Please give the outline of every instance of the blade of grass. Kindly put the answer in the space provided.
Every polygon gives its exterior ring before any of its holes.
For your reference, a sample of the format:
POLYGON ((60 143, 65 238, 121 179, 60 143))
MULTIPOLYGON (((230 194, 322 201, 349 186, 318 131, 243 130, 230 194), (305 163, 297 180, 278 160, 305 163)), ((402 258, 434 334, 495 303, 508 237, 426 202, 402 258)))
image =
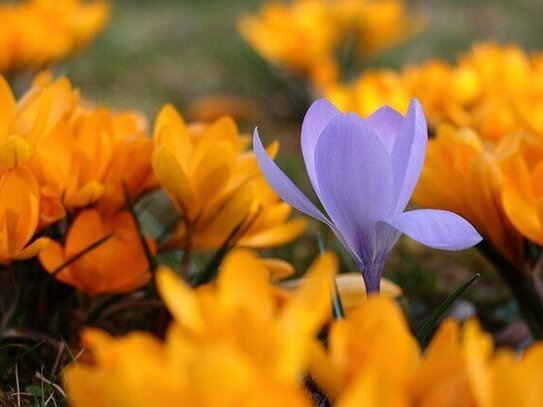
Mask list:
POLYGON ((143 249, 148 262, 150 271, 154 274, 158 266, 156 258, 153 254, 145 237, 143 234, 140 221, 134 208, 134 201, 129 193, 128 188, 125 182, 123 182, 123 189, 126 203, 130 213, 134 220, 143 249))
POLYGON ((261 208, 259 208, 252 216, 249 214, 233 229, 217 252, 215 254, 212 259, 206 267, 203 272, 198 274, 192 282, 194 287, 204 284, 212 280, 216 275, 219 267, 222 261, 229 251, 235 247, 239 239, 254 223, 257 219, 261 212, 261 208))
POLYGON ((112 237, 112 234, 108 234, 85 248, 85 249, 73 256, 57 268, 50 273, 50 278, 54 278, 64 269, 79 259, 86 254, 95 249, 104 243, 112 237))
POLYGON ((235 245, 237 233, 243 228, 244 221, 241 221, 232 231, 219 249, 205 268, 204 271, 195 276, 192 282, 192 286, 196 287, 200 285, 204 284, 212 280, 215 276, 221 263, 224 258, 228 253, 235 245))
POLYGON ((470 278, 453 292, 432 314, 424 324, 419 330, 416 335, 417 340, 421 346, 425 346, 431 334, 447 310, 456 299, 465 292, 465 290, 481 275, 478 273, 470 278))

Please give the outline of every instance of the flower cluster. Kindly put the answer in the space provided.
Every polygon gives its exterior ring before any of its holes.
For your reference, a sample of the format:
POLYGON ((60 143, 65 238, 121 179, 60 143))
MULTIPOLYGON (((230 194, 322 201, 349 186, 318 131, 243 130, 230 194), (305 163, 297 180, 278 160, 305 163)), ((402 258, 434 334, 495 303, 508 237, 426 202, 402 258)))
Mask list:
POLYGON ((261 56, 273 64, 309 78, 319 86, 339 78, 342 59, 355 58, 366 58, 398 42, 416 30, 419 24, 418 19, 406 12, 404 3, 400 0, 296 0, 289 4, 271 2, 264 5, 259 15, 247 16, 240 21, 239 28, 242 35, 261 56))
POLYGON ((309 405, 301 381, 312 347, 317 346, 316 337, 318 330, 329 317, 332 278, 338 263, 332 253, 325 254, 313 265, 303 286, 279 306, 275 292, 279 289, 269 283, 271 275, 268 265, 249 250, 233 251, 225 260, 215 283, 193 290, 167 269, 159 269, 157 278, 158 288, 174 319, 168 330, 164 344, 149 334, 133 333, 127 337, 115 339, 102 332, 91 330, 84 332, 83 343, 91 352, 89 363, 74 364, 65 372, 65 385, 74 406, 94 405, 99 406, 129 405, 134 406, 187 405, 272 405, 280 401, 288 405, 309 405))
POLYGON ((402 72, 380 71, 365 73, 352 85, 334 84, 325 92, 342 110, 358 112, 365 117, 378 106, 387 103, 402 111, 406 111, 410 97, 417 97, 425 109, 434 138, 429 143, 425 165, 413 199, 422 205, 451 210, 467 218, 492 244, 501 255, 518 266, 522 265, 524 253, 522 236, 538 243, 537 235, 543 232, 535 216, 537 204, 534 199, 522 200, 532 211, 519 210, 518 194, 504 190, 504 183, 517 190, 520 186, 518 177, 522 177, 524 184, 531 182, 529 173, 540 157, 542 129, 539 113, 543 105, 543 66, 540 55, 529 56, 518 47, 511 45, 502 46, 492 43, 475 44, 470 51, 460 56, 456 65, 435 59, 419 66, 406 66, 402 72), (526 171, 519 172, 520 162, 525 162, 526 171), (528 233, 526 223, 532 224, 528 233))
POLYGON ((510 405, 535 406, 540 403, 540 389, 543 371, 540 365, 543 357, 543 344, 537 343, 532 345, 520 356, 511 350, 501 349, 495 352, 491 336, 482 331, 478 322, 473 319, 466 321, 462 327, 453 319, 443 322, 423 354, 396 303, 382 297, 373 297, 360 306, 344 320, 334 322, 330 329, 326 354, 320 354, 320 349, 314 351, 316 355, 309 370, 316 381, 339 406, 447 406, 458 405, 489 406, 510 405))
POLYGON ((462 327, 454 320, 444 321, 426 351, 422 353, 397 304, 384 297, 370 297, 350 313, 345 320, 333 320, 327 332, 327 348, 315 338, 318 331, 328 319, 332 279, 338 266, 333 253, 324 253, 310 269, 305 283, 285 301, 277 303, 276 287, 270 284, 270 272, 265 263, 250 251, 237 251, 228 256, 216 281, 195 291, 182 282, 167 269, 159 270, 158 288, 174 319, 163 342, 147 333, 133 333, 117 339, 97 330, 86 330, 82 337, 87 353, 65 371, 65 384, 73 406, 112 406, 116 405, 145 406, 184 404, 208 406, 225 405, 276 405, 280 403, 297 406, 311 406, 310 393, 301 386, 303 376, 308 373, 327 398, 339 406, 437 406, 460 405, 491 406, 515 404, 525 406, 538 406, 543 375, 543 344, 533 344, 521 357, 508 350, 493 351, 492 337, 482 331, 476 320, 469 320, 462 327))
POLYGON ((103 28, 109 17, 109 3, 102 0, 88 1, 84 0, 25 0, 17 3, 10 2, 0 5, 0 60, 0 73, 9 73, 21 70, 38 70, 73 54, 89 44, 103 28))
MULTIPOLYGON (((227 116, 210 124, 201 123, 187 125, 172 106, 166 105, 157 118, 153 140, 147 134, 146 118, 139 112, 118 112, 83 101, 66 77, 54 80, 49 72, 36 75, 32 86, 17 103, 7 82, 0 77, 0 104, 3 116, 0 129, 0 194, 15 198, 2 200, 3 241, 0 251, 0 261, 4 264, 38 255, 43 267, 59 280, 88 295, 131 291, 144 285, 151 277, 148 255, 157 252, 156 244, 150 239, 140 240, 141 232, 129 203, 162 184, 182 217, 165 248, 180 247, 186 250, 220 248, 236 231, 232 244, 259 247, 277 246, 300 236, 305 229, 305 219, 289 220, 292 207, 280 201, 261 176, 253 152, 245 151, 249 138, 240 136, 235 122, 227 116), (53 240, 44 237, 60 235, 61 239, 53 240), (45 236, 32 242, 35 235, 45 236)), ((278 151, 276 142, 270 148, 270 152, 278 151)))
MULTIPOLYGON (((154 149, 152 157, 153 167, 157 178, 170 197, 181 218, 166 247, 184 247, 187 252, 191 249, 211 249, 221 247, 236 229, 236 242, 247 247, 267 247, 280 245, 298 237, 305 231, 306 221, 302 219, 289 220, 291 207, 279 199, 261 176, 254 153, 246 150, 250 140, 246 135, 240 135, 236 123, 227 115, 210 124, 198 123, 187 125, 172 105, 166 105, 159 114, 154 129, 154 149)), ((279 149, 276 141, 268 149, 274 155, 279 149)))
MULTIPOLYGON (((301 125, 300 146, 309 182, 300 190, 273 160, 279 153, 279 142, 263 143, 258 131, 243 133, 232 116, 221 114, 228 105, 238 119, 248 102, 236 96, 203 98, 191 109, 201 121, 189 123, 171 103, 163 106, 149 129, 147 117, 138 111, 120 111, 87 101, 68 79, 46 71, 36 74, 29 89, 18 97, 8 82, 18 70, 36 71, 66 57, 92 41, 109 17, 108 0, 32 0, 0 6, 0 73, 0 133, 0 404, 24 405, 33 396, 35 404, 53 404, 58 393, 72 406, 305 406, 318 405, 386 407, 405 406, 540 406, 543 399, 543 289, 535 281, 543 262, 543 55, 529 55, 514 45, 477 44, 454 63, 437 60, 401 69, 364 70, 354 83, 344 83, 367 59, 416 31, 421 21, 406 9, 403 0, 301 0, 265 4, 258 15, 244 17, 239 23, 240 33, 262 57, 278 67, 308 79, 316 92, 327 97, 311 104, 301 125), (521 350, 494 349, 493 339, 476 318, 439 322, 452 302, 477 278, 469 279, 435 310, 415 336, 396 298, 403 296, 402 288, 382 276, 387 259, 402 235, 433 249, 455 251, 477 246, 493 261, 511 288, 532 335, 521 350), (254 249, 268 249, 286 244, 304 234, 308 220, 291 216, 293 208, 325 224, 352 258, 357 272, 344 274, 347 264, 325 248, 328 236, 318 240, 321 254, 302 276, 285 260, 261 257, 254 249)), ((298 103, 296 89, 280 89, 292 76, 273 78, 286 103, 298 103)), ((409 294, 400 303, 409 307, 409 294)))
POLYGON ((54 80, 48 72, 35 77, 32 87, 16 102, 6 82, 0 79, 0 95, 3 116, 0 147, 3 193, 5 205, 2 261, 6 263, 35 255, 40 251, 41 264, 58 279, 92 295, 110 291, 119 292, 129 290, 146 282, 150 276, 142 248, 132 243, 138 242, 136 226, 128 212, 123 193, 125 187, 131 196, 136 197, 154 185, 150 157, 151 142, 145 135, 145 122, 139 113, 132 112, 116 113, 107 108, 94 106, 80 99, 79 93, 66 78, 54 80), (54 235, 52 228, 57 230, 60 219, 70 218, 64 245, 42 237, 29 246, 24 247, 35 234, 54 235), (109 236, 108 240, 81 259, 72 260, 97 242, 109 236), (132 258, 136 264, 128 264, 126 258, 132 258))

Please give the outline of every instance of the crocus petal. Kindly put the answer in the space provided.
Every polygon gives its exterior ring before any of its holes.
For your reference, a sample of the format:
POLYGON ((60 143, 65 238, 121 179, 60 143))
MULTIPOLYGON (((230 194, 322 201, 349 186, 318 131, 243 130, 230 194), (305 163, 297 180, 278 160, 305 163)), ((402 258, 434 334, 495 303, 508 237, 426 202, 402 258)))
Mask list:
POLYGON ((377 135, 387 150, 388 153, 391 154, 398 134, 403 125, 405 118, 395 110, 388 106, 384 106, 373 113, 366 120, 367 123, 377 135))
POLYGON ((6 141, 0 146, 0 171, 3 171, 15 168, 27 162, 33 155, 34 151, 31 145, 23 138, 19 136, 14 135, 8 137, 6 141))
POLYGON ((482 238, 476 230, 463 218, 451 212, 441 210, 421 209, 393 215, 383 220, 385 222, 399 231, 407 235, 414 240, 420 243, 433 248, 452 251, 465 249, 473 246, 480 242, 482 238))
POLYGON ((156 284, 161 297, 176 321, 184 327, 193 332, 198 333, 202 332, 205 328, 205 324, 198 300, 193 291, 182 281, 178 278, 172 270, 162 265, 157 271, 156 276, 156 284))
POLYGON ((386 149, 370 127, 355 114, 346 114, 333 119, 321 134, 316 149, 315 160, 320 190, 319 197, 329 215, 340 232, 362 259, 366 263, 374 257, 376 243, 375 238, 375 223, 389 213, 391 203, 392 179, 390 160, 386 149))
POLYGON ((40 253, 44 249, 45 249, 50 242, 50 239, 43 237, 37 239, 26 247, 12 258, 16 260, 25 260, 33 257, 40 253))
POLYGON ((11 127, 15 119, 16 115, 17 108, 15 99, 9 85, 5 79, 0 75, 0 110, 2 113, 2 119, 0 122, 0 140, 4 140, 8 136, 11 127))
POLYGON ((428 136, 427 125, 424 113, 420 104, 416 99, 413 99, 409 107, 408 113, 403 125, 399 131, 392 151, 391 160, 393 168, 394 178, 394 199, 397 203, 396 204, 395 212, 402 212, 411 198, 421 172, 425 156, 428 136))
POLYGON ((325 216, 296 186, 282 171, 267 154, 260 139, 257 128, 255 129, 253 139, 253 146, 254 152, 261 170, 268 183, 283 200, 287 202, 295 208, 309 216, 313 217, 330 226, 332 226, 331 222, 325 216))
POLYGON ((90 181, 81 188, 74 193, 66 196, 64 201, 66 205, 76 207, 83 207, 91 204, 95 202, 103 195, 104 189, 104 185, 97 181, 90 181))
POLYGON ((321 134, 324 129, 332 119, 341 114, 338 109, 325 99, 319 99, 312 104, 308 110, 304 118, 301 131, 301 147, 308 175, 313 187, 318 194, 319 189, 317 177, 315 169, 315 150, 317 142, 321 134))

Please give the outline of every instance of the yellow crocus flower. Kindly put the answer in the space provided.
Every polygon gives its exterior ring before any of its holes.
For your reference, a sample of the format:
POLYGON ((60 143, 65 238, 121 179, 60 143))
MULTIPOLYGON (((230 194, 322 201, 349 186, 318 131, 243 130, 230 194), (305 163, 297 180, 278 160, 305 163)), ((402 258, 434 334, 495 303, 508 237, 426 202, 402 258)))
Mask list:
POLYGON ((372 101, 378 99, 380 104, 388 104, 402 112, 409 100, 414 97, 420 101, 426 113, 430 127, 434 130, 442 123, 448 123, 456 126, 473 128, 483 140, 493 143, 499 143, 503 137, 525 131, 543 134, 543 121, 541 117, 543 94, 543 65, 541 56, 537 55, 530 56, 516 45, 500 45, 491 42, 474 44, 470 50, 458 56, 456 63, 452 64, 442 60, 434 59, 419 65, 407 65, 399 73, 390 70, 364 71, 353 83, 345 84, 336 80, 317 90, 325 96, 332 99, 341 110, 354 111, 367 117, 378 105, 372 101))
POLYGON ((65 371, 65 384, 72 406, 112 406, 121 405, 144 406, 183 405, 218 406, 249 405, 270 406, 281 404, 296 406, 311 406, 310 399, 301 386, 310 346, 329 311, 334 270, 330 252, 324 255, 312 266, 305 284, 280 308, 276 307, 268 269, 253 252, 241 250, 232 253, 226 258, 216 281, 197 290, 190 288, 169 270, 164 268, 158 269, 157 282, 159 291, 174 319, 163 342, 146 333, 133 333, 123 338, 115 339, 100 331, 88 330, 83 333, 83 343, 90 352, 91 363, 76 362, 65 371))
POLYGON ((298 0, 288 4, 271 2, 264 5, 259 15, 247 16, 241 19, 239 25, 240 32, 256 51, 273 64, 280 66, 301 74, 309 74, 313 67, 330 57, 337 39, 337 35, 333 20, 329 12, 327 2, 320 0, 298 0))
POLYGON ((497 250, 513 264, 521 265, 523 257, 523 242, 521 236, 505 215, 500 196, 503 180, 500 169, 500 160, 496 152, 498 147, 490 148, 485 145, 478 135, 470 129, 457 129, 449 125, 443 125, 438 128, 436 137, 428 142, 427 154, 424 167, 413 197, 414 201, 422 206, 449 210, 459 214, 469 220, 482 235, 486 237, 497 250))
POLYGON ((71 108, 76 100, 77 96, 72 90, 68 80, 64 78, 53 81, 45 74, 36 77, 33 85, 17 103, 8 84, 0 74, 0 106, 2 113, 2 118, 0 126, 0 172, 11 169, 28 162, 34 155, 36 148, 36 144, 49 134, 71 108))
MULTIPOLYGON (((182 218, 168 246, 179 245, 183 247, 189 242, 192 248, 207 249, 220 247, 237 226, 242 225, 237 238, 240 245, 256 247, 262 247, 279 245, 298 237, 305 231, 305 220, 288 220, 291 210, 290 206, 282 202, 267 185, 261 176, 253 152, 245 151, 248 141, 246 137, 240 136, 235 123, 228 115, 208 125, 200 124, 187 126, 177 111, 170 105, 166 105, 161 111, 156 122, 154 136, 155 146, 152 158, 153 168, 158 181, 166 191, 182 218)), ((269 148, 277 151, 277 144, 269 148)))
POLYGON ((21 70, 36 71, 65 58, 89 44, 103 28, 109 17, 110 6, 108 2, 100 0, 91 1, 81 0, 24 0, 0 5, 0 62, 0 73, 9 73, 21 70))
POLYGON ((457 321, 450 319, 441 324, 426 350, 422 353, 411 332, 400 309, 391 299, 382 296, 371 297, 343 320, 334 321, 329 334, 327 354, 313 350, 310 372, 337 406, 360 406, 376 407, 391 406, 470 406, 493 407, 516 405, 528 407, 541 405, 543 372, 541 363, 543 356, 543 343, 534 343, 521 356, 507 349, 494 350, 491 336, 483 332, 477 320, 470 319, 461 327, 457 321))
POLYGON ((511 154, 502 164, 502 169, 505 181, 501 196, 501 201, 508 219, 523 236, 543 247, 543 146, 542 142, 532 143, 525 142, 518 146, 518 150, 511 154))
POLYGON ((362 60, 408 37, 420 27, 420 19, 408 13, 402 0, 295 0, 289 3, 269 2, 264 4, 259 14, 247 16, 241 19, 238 25, 241 35, 262 57, 277 66, 308 78, 314 86, 321 87, 340 79, 342 61, 337 56, 342 53, 352 53, 362 60), (346 46, 353 47, 347 51, 346 46))
POLYGON ((384 105, 388 105, 397 111, 406 114, 412 97, 404 87, 401 76, 391 70, 370 70, 349 86, 338 84, 328 86, 325 93, 328 100, 343 111, 348 112, 354 112, 363 117, 367 117, 384 105))

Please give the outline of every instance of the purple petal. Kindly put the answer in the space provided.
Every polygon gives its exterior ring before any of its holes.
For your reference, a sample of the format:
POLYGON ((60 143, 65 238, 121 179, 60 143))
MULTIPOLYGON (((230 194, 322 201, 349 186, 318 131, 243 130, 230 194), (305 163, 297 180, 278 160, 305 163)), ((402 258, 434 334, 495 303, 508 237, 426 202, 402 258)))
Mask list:
POLYGON ((472 225, 463 218, 451 212, 441 210, 421 209, 393 215, 383 220, 386 223, 420 243, 433 248, 452 251, 465 249, 473 246, 480 242, 482 238, 472 225))
POLYGON ((367 124, 355 114, 347 114, 335 117, 323 131, 316 146, 315 157, 316 170, 320 189, 319 196, 324 207, 339 231, 365 264, 373 258, 376 246, 375 237, 375 223, 389 212, 391 204, 392 180, 390 158, 380 140, 367 124))
POLYGON ((270 185, 279 196, 295 208, 309 216, 313 217, 325 223, 330 226, 331 222, 326 217, 296 186, 282 171, 267 154, 260 139, 257 128, 255 129, 253 139, 253 147, 256 158, 260 168, 265 178, 270 185))
POLYGON ((319 189, 318 184, 314 161, 315 149, 317 142, 323 130, 333 118, 341 114, 339 110, 332 105, 331 103, 324 99, 319 99, 312 104, 308 110, 304 118, 301 131, 301 147, 308 175, 315 191, 318 193, 319 189))
POLYGON ((393 166, 394 182, 393 180, 394 195, 396 202, 395 212, 403 212, 408 203, 413 192, 421 172, 425 156, 428 136, 426 119, 420 103, 414 98, 409 107, 408 113, 403 125, 399 131, 392 151, 391 160, 393 166))
POLYGON ((395 110, 388 106, 384 106, 376 111, 367 118, 366 122, 378 136, 390 155, 392 152, 395 141, 405 121, 405 117, 403 116, 395 110))

